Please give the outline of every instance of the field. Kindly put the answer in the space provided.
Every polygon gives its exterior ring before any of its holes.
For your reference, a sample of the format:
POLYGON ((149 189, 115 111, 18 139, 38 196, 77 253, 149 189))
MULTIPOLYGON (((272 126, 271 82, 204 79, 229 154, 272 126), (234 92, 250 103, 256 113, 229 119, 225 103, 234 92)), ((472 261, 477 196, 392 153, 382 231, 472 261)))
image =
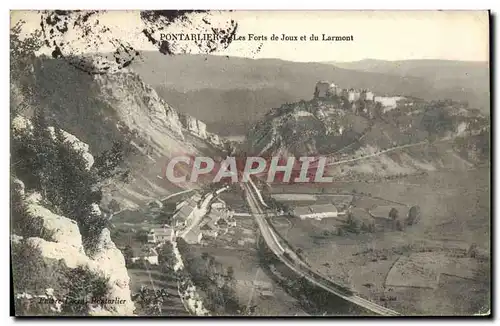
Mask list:
MULTIPOLYGON (((368 211, 380 206, 381 214, 385 214, 389 207, 408 207, 417 204, 421 209, 421 218, 417 225, 409 226, 403 231, 389 229, 373 232, 349 233, 338 235, 336 231, 343 223, 342 218, 314 221, 280 217, 273 222, 281 234, 295 247, 301 249, 302 253, 315 268, 325 275, 348 284, 362 296, 406 314, 476 314, 488 301, 489 276, 485 276, 489 269, 490 233, 489 172, 484 170, 473 170, 458 176, 454 171, 435 172, 417 177, 410 177, 397 181, 378 183, 348 183, 336 184, 321 192, 334 193, 355 193, 353 214, 368 211), (477 245, 477 254, 474 259, 468 253, 472 245, 477 245)), ((371 219, 366 213, 362 218, 371 219)))
POLYGON ((273 281, 268 275, 265 266, 261 266, 259 258, 255 249, 255 245, 250 248, 226 248, 216 247, 212 245, 208 246, 191 245, 190 248, 199 254, 206 253, 214 257, 216 261, 222 264, 225 268, 232 267, 234 271, 234 277, 236 281, 236 286, 235 290, 239 303, 245 307, 244 315, 268 316, 278 315, 291 316, 297 314, 304 314, 297 302, 294 298, 290 296, 273 281))
MULTIPOLYGON (((142 269, 133 269, 129 268, 128 271, 131 281, 130 286, 132 294, 136 293, 140 290, 141 286, 145 286, 150 290, 155 290, 157 291, 166 290, 168 296, 162 307, 162 316, 189 316, 188 312, 186 311, 177 291, 177 283, 173 276, 160 272, 155 266, 142 269)), ((139 307, 136 306, 136 313, 139 315, 147 315, 147 313, 142 314, 139 307)))

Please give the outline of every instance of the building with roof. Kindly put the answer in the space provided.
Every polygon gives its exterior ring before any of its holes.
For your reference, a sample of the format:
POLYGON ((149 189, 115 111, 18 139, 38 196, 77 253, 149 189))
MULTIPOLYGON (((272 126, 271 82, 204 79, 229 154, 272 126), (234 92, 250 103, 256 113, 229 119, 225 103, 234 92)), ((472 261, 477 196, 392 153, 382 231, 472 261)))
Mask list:
POLYGON ((171 240, 174 233, 172 228, 170 226, 166 225, 162 227, 153 228, 149 231, 147 235, 148 243, 155 243, 153 244, 166 242, 171 240))
POLYGON ((359 100, 361 96, 361 92, 352 88, 350 89, 349 90, 347 96, 348 97, 348 101, 351 102, 351 103, 359 100))
POLYGON ((345 212, 338 212, 336 206, 332 204, 316 204, 318 205, 303 206, 295 207, 293 210, 293 214, 303 219, 310 218, 319 219, 326 218, 330 218, 345 214, 345 212))

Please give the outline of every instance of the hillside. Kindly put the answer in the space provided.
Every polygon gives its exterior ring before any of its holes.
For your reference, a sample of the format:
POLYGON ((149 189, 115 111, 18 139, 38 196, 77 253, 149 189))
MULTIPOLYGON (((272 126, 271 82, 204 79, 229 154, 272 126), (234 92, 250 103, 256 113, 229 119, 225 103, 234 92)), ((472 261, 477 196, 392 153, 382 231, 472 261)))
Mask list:
MULTIPOLYGON (((385 69, 370 71, 356 70, 356 66, 340 67, 327 63, 311 63, 293 62, 275 59, 257 59, 204 55, 188 55, 166 56, 152 52, 146 52, 138 62, 134 62, 132 68, 168 102, 173 104, 180 110, 206 122, 214 132, 224 129, 229 134, 241 134, 242 127, 258 120, 271 107, 275 107, 287 102, 292 103, 302 99, 311 100, 313 87, 317 80, 328 80, 355 88, 367 88, 378 94, 394 94, 418 97, 426 100, 451 99, 458 101, 469 101, 471 107, 478 107, 487 110, 489 102, 488 79, 488 69, 468 69, 464 62, 464 68, 456 69, 454 65, 441 65, 437 63, 425 70, 429 72, 438 71, 436 78, 430 78, 428 73, 415 73, 420 70, 419 66, 412 70, 412 74, 401 74, 385 69), (219 126, 221 121, 232 124, 225 129, 219 126), (456 78, 465 70, 471 76, 456 78)), ((455 65, 462 66, 460 61, 455 65)))
POLYGON ((124 144, 127 154, 124 164, 131 170, 128 182, 111 182, 104 194, 103 206, 115 198, 123 208, 134 208, 143 203, 170 194, 190 185, 175 185, 159 178, 168 161, 173 155, 202 153, 215 155, 222 144, 218 136, 207 132, 204 123, 189 116, 181 114, 157 95, 155 91, 136 74, 125 70, 114 74, 98 75, 90 75, 70 65, 63 60, 38 57, 31 64, 32 78, 21 78, 14 83, 13 102, 23 105, 22 116, 30 117, 36 109, 44 109, 50 121, 56 122, 58 126, 74 135, 89 145, 92 154, 98 154, 110 149, 115 142, 124 144))
POLYGON ((429 92, 430 86, 421 78, 392 76, 383 74, 359 72, 335 67, 329 64, 292 62, 275 59, 252 59, 234 57, 191 55, 164 56, 153 52, 147 52, 142 55, 142 59, 132 65, 132 69, 138 73, 148 84, 152 85, 167 102, 172 98, 178 108, 209 124, 219 122, 222 115, 229 118, 225 121, 238 124, 255 121, 270 107, 286 102, 293 102, 303 99, 310 99, 312 94, 312 86, 319 79, 337 80, 357 88, 369 88, 379 93, 393 93, 420 96, 429 92))
POLYGON ((462 104, 451 101, 426 101, 415 99, 400 100, 395 108, 385 107, 374 101, 364 100, 349 101, 343 96, 326 96, 289 104, 273 109, 255 124, 247 136, 247 152, 252 154, 267 155, 283 155, 304 156, 325 155, 329 157, 330 173, 344 180, 362 175, 369 176, 387 176, 412 173, 422 171, 456 167, 463 169, 487 162, 489 158, 489 119, 477 111, 468 109, 462 104))

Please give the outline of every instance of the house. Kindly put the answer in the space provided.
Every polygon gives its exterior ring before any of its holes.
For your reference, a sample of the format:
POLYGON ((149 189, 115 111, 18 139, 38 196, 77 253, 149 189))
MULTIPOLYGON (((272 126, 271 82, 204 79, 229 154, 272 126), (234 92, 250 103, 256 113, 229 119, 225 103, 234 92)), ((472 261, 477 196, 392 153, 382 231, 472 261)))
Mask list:
POLYGON ((191 203, 187 201, 184 204, 180 206, 175 214, 177 219, 186 220, 193 211, 193 210, 196 206, 196 204, 191 203))
POLYGON ((150 248, 148 253, 143 254, 140 256, 136 257, 132 257, 131 260, 132 262, 136 262, 142 259, 143 260, 147 261, 149 264, 154 265, 158 265, 158 255, 157 251, 153 248, 150 248))
POLYGON ((293 211, 293 214, 300 217, 302 219, 309 218, 320 219, 324 218, 335 217, 345 214, 345 212, 338 212, 337 208, 332 204, 320 204, 316 205, 296 207, 293 211))
POLYGON ((161 243, 166 242, 171 240, 173 235, 173 230, 170 226, 166 225, 162 227, 154 228, 149 231, 147 235, 148 243, 161 243))
POLYGON ((375 96, 373 92, 371 91, 366 90, 364 93, 364 100, 368 101, 372 101, 374 100, 374 96, 375 96))
POLYGON ((273 292, 268 290, 263 290, 265 291, 261 291, 260 295, 264 298, 274 297, 274 293, 273 292))
POLYGON ((193 229, 187 234, 182 238, 189 244, 200 244, 203 238, 203 233, 199 230, 195 230, 193 229))
POLYGON ((327 96, 330 97, 336 97, 341 95, 342 93, 342 89, 337 85, 333 83, 331 83, 327 91, 327 96))
POLYGON ((374 99, 375 102, 377 102, 381 103, 382 107, 392 109, 396 108, 397 106, 398 101, 405 99, 404 97, 398 96, 391 97, 379 96, 375 96, 374 99))
POLYGON ((347 97, 349 102, 351 102, 351 103, 359 100, 361 96, 361 92, 358 91, 351 88, 348 92, 347 97))
POLYGON ((215 209, 221 210, 226 208, 226 204, 225 202, 218 198, 217 199, 213 204, 212 202, 211 207, 215 209))

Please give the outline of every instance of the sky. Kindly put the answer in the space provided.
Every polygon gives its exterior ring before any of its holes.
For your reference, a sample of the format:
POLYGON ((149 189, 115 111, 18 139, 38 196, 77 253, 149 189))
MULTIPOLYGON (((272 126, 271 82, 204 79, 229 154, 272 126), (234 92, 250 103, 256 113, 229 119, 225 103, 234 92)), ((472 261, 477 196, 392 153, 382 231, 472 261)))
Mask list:
MULTIPOLYGON (((216 54, 254 58, 275 58, 292 61, 307 62, 321 62, 330 61, 345 62, 366 59, 395 60, 424 59, 437 59, 471 61, 489 61, 489 19, 487 11, 238 11, 221 13, 221 17, 235 19, 238 23, 238 35, 265 35, 268 41, 234 41, 227 49, 216 54), (270 41, 272 33, 301 36, 305 35, 308 41, 270 41), (322 41, 322 34, 338 36, 352 36, 353 41, 322 41), (320 37, 318 41, 309 41, 311 33, 320 37)), ((109 26, 115 35, 130 42, 135 48, 143 50, 155 50, 141 32, 142 27, 138 11, 110 11, 100 17, 101 22, 109 26)), ((40 15, 35 12, 11 12, 11 25, 21 18, 26 21, 26 30, 38 29, 40 15)))

